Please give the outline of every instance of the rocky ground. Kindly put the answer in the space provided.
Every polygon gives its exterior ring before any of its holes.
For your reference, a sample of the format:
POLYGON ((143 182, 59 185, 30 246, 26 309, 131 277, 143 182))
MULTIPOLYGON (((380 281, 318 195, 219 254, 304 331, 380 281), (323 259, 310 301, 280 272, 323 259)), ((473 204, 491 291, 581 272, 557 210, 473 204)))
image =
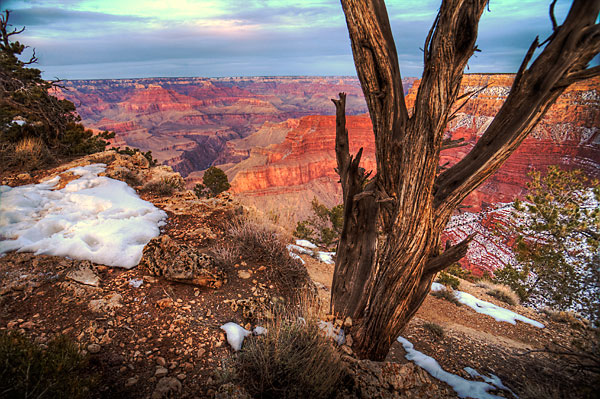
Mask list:
MULTIPOLYGON (((109 164, 106 175, 136 182, 142 197, 167 212, 169 217, 160 238, 151 242, 139 267, 128 270, 57 257, 24 253, 10 253, 0 258, 0 330, 18 330, 42 344, 58 334, 64 334, 77 342, 90 357, 92 369, 102 378, 94 397, 112 398, 213 397, 235 397, 231 386, 223 385, 226 363, 233 353, 219 327, 230 320, 251 329, 257 321, 256 312, 261 305, 285 301, 285 293, 268 272, 269 262, 251 262, 243 256, 225 268, 202 261, 210 258, 211 251, 227 239, 228 222, 247 210, 227 194, 212 199, 198 200, 190 191, 177 191, 165 196, 143 189, 145 183, 172 176, 167 167, 152 168, 139 156, 128 157, 111 153, 103 153, 53 169, 24 174, 4 173, 1 183, 13 186, 35 182, 79 164, 103 161, 109 164), (181 261, 193 257, 193 262, 181 261), (185 267, 192 262, 195 268, 185 267)), ((445 370, 467 377, 463 367, 472 367, 485 374, 494 373, 510 388, 522 397, 551 397, 550 392, 563 391, 569 397, 593 396, 594 382, 585 374, 573 374, 561 360, 542 353, 526 353, 528 349, 540 349, 557 342, 570 346, 583 336, 588 338, 592 332, 584 326, 560 323, 520 306, 512 307, 486 295, 485 290, 463 280, 460 289, 544 323, 547 328, 541 329, 518 322, 516 326, 496 320, 430 295, 403 334, 417 349, 436 359, 445 370), (442 335, 435 335, 429 322, 441 326, 442 335)), ((385 363, 347 361, 357 378, 355 395, 366 397, 454 397, 453 390, 405 360, 402 345, 395 344, 385 363)), ((333 267, 304 256, 307 268, 324 302, 328 300, 333 267)), ((342 348, 345 355, 351 354, 348 348, 342 348)), ((496 392, 509 397, 508 392, 496 392)))

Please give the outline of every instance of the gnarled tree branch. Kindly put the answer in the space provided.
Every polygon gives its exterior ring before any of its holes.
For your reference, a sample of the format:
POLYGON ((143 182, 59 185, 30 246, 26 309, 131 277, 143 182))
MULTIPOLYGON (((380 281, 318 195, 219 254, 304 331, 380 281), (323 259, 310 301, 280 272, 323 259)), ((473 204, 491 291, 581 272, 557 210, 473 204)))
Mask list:
POLYGON ((600 73, 598 68, 586 69, 587 64, 600 51, 600 28, 594 24, 600 8, 600 0, 575 0, 565 21, 557 30, 542 52, 529 68, 526 67, 537 45, 537 39, 532 45, 516 77, 508 98, 484 134, 465 158, 438 176, 435 183, 434 203, 440 220, 444 221, 463 199, 501 166, 544 115, 547 110, 564 90, 568 84, 600 73))

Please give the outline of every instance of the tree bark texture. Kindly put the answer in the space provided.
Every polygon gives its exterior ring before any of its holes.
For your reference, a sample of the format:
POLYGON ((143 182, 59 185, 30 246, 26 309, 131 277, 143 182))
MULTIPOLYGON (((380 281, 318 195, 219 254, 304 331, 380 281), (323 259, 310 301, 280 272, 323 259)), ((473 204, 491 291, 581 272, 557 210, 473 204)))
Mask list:
POLYGON ((354 351, 361 357, 382 361, 392 344, 423 302, 437 273, 464 256, 471 238, 440 252, 440 236, 450 217, 465 197, 496 171, 524 139, 568 85, 599 73, 598 67, 586 69, 587 65, 600 49, 600 28, 595 23, 600 0, 575 0, 563 25, 556 26, 541 53, 528 68, 534 51, 539 46, 537 37, 525 58, 506 101, 485 133, 468 155, 456 165, 438 174, 440 151, 449 148, 443 134, 459 91, 464 69, 474 52, 479 20, 487 5, 487 0, 444 0, 425 42, 424 53, 424 71, 411 117, 405 104, 396 49, 383 0, 341 0, 350 36, 355 64, 371 116, 376 147, 376 174, 372 177, 359 167, 362 150, 354 157, 349 153, 348 134, 345 125, 345 93, 334 101, 336 108, 336 157, 343 191, 344 223, 338 247, 332 290, 332 309, 341 317, 350 316, 353 320, 354 351))

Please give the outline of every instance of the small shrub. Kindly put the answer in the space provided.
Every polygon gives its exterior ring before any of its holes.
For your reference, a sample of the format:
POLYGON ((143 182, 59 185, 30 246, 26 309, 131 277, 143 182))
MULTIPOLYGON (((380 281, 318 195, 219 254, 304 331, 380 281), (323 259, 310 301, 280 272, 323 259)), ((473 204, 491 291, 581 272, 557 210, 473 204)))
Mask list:
POLYGON ((124 170, 119 170, 113 177, 117 179, 125 182, 129 185, 133 187, 138 186, 142 184, 142 182, 138 175, 134 172, 128 169, 122 169, 124 170))
POLYGON ((240 251, 238 246, 232 245, 223 244, 219 244, 211 249, 212 254, 215 261, 218 265, 224 268, 229 268, 239 261, 240 257, 240 251))
POLYGON ((307 220, 303 221, 301 221, 297 222, 296 228, 293 234, 297 238, 306 240, 313 241, 314 239, 315 230, 314 229, 310 227, 310 222, 307 220))
POLYGON ((277 317, 266 325, 267 335, 248 338, 243 348, 233 359, 233 375, 237 382, 247 390, 253 397, 262 398, 330 398, 335 396, 346 374, 341 358, 332 341, 322 336, 315 319, 306 318, 304 323, 296 317, 277 317))
POLYGON ((459 263, 455 263, 450 266, 444 270, 444 272, 459 278, 470 281, 474 281, 476 278, 471 271, 467 269, 463 269, 459 263))
POLYGON ((169 177, 164 177, 157 181, 151 181, 144 185, 141 191, 146 191, 155 193, 159 195, 164 196, 172 195, 174 192, 183 188, 182 180, 176 176, 171 176, 169 177))
POLYGON ((575 312, 571 311, 558 311, 548 308, 543 308, 541 313, 547 314, 548 318, 555 322, 567 324, 573 328, 582 328, 586 327, 589 323, 589 321, 579 314, 575 312))
POLYGON ((194 190, 197 196, 202 199, 199 194, 205 196, 212 197, 216 196, 222 192, 227 191, 230 187, 227 176, 224 171, 216 167, 209 167, 205 172, 203 176, 203 184, 197 184, 194 190), (195 191, 198 189, 198 192, 195 191))
POLYGON ((437 277, 436 281, 446 286, 446 287, 450 287, 454 290, 459 288, 460 282, 457 278, 445 272, 440 272, 437 277))
POLYGON ((520 299, 518 295, 508 286, 500 284, 492 284, 486 292, 486 294, 491 296, 495 298, 512 306, 516 306, 520 303, 520 299))
POLYGON ((438 298, 444 299, 456 305, 457 306, 462 306, 462 303, 459 302, 455 294, 452 290, 446 289, 442 289, 444 290, 433 291, 430 293, 434 296, 438 298))
POLYGON ((119 147, 115 147, 114 150, 116 150, 118 154, 128 155, 132 156, 137 153, 140 153, 148 160, 150 168, 158 165, 158 160, 154 159, 152 156, 152 151, 143 152, 137 148, 131 148, 127 146, 124 150, 119 147))
POLYGON ((12 332, 0 332, 0 396, 13 398, 85 398, 89 397, 96 380, 88 372, 89 367, 87 358, 79 354, 78 347, 65 337, 61 336, 49 342, 45 350, 20 334, 12 332))
POLYGON ((21 167, 27 170, 37 169, 43 166, 52 160, 50 153, 45 143, 40 138, 34 137, 26 137, 18 142, 14 147, 14 151, 11 155, 13 165, 21 167))
POLYGON ((424 329, 428 331, 438 339, 440 339, 444 338, 445 333, 444 328, 440 325, 436 323, 432 322, 425 322, 423 325, 424 329))
POLYGON ((267 263, 269 278, 278 284, 283 292, 289 295, 309 285, 311 280, 303 264, 299 260, 291 258, 287 246, 288 241, 276 227, 269 223, 262 221, 251 221, 245 218, 241 218, 233 222, 229 230, 229 235, 236 244, 241 254, 254 261, 267 263))
POLYGON ((333 247, 337 242, 343 226, 343 205, 338 205, 330 209, 318 201, 316 197, 311 201, 313 216, 307 220, 299 221, 293 234, 296 238, 305 239, 317 243, 328 248, 333 247))

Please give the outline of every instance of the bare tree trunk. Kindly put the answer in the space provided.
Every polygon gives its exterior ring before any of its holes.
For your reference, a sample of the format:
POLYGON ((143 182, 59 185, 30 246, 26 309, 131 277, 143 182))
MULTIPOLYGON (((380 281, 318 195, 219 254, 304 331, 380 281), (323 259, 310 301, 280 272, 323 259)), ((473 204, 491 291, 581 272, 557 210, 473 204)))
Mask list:
POLYGON ((383 0, 342 0, 357 70, 371 116, 376 146, 377 174, 372 178, 359 167, 362 150, 354 157, 349 154, 348 135, 345 125, 345 94, 341 93, 339 100, 333 100, 336 107, 336 153, 344 200, 344 223, 338 247, 332 290, 332 308, 337 315, 353 318, 354 350, 360 357, 381 360, 386 356, 391 345, 421 305, 436 274, 465 255, 472 236, 440 253, 440 236, 452 213, 467 195, 498 169, 523 140, 556 99, 571 83, 600 73, 599 67, 584 69, 600 48, 600 28, 595 23, 600 1, 575 0, 564 24, 555 28, 544 49, 531 66, 526 68, 538 44, 536 39, 521 66, 506 102, 481 139, 462 161, 438 175, 440 151, 449 147, 443 140, 443 134, 458 94, 464 69, 470 57, 477 49, 475 45, 479 20, 487 4, 487 0, 444 0, 426 40, 424 50, 424 71, 411 118, 405 105, 396 50, 383 0))

